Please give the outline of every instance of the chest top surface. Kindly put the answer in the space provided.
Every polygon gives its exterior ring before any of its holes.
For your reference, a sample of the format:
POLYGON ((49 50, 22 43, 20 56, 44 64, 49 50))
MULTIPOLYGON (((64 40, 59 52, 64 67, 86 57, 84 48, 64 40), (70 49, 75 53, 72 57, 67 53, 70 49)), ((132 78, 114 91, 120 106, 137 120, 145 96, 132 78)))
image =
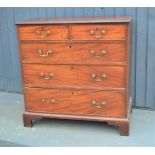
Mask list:
POLYGON ((38 18, 25 21, 18 22, 15 24, 19 25, 23 25, 40 24, 72 24, 76 23, 74 24, 81 23, 127 23, 131 22, 131 18, 130 16, 127 16, 123 17, 77 17, 71 18, 67 17, 63 18, 38 18))

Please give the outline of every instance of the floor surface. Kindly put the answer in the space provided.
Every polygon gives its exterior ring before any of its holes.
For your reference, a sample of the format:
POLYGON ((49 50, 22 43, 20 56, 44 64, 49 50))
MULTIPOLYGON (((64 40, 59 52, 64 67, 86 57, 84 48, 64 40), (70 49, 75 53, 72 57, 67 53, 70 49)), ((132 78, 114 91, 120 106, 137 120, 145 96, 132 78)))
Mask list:
POLYGON ((49 119, 44 119, 34 124, 33 128, 27 128, 23 127, 22 114, 24 111, 23 96, 20 94, 0 92, 0 140, 21 145, 22 146, 62 146, 60 147, 68 146, 72 147, 73 146, 77 147, 81 146, 85 147, 89 146, 93 147, 110 146, 155 146, 155 111, 140 110, 134 109, 132 115, 131 119, 130 132, 130 136, 120 136, 117 127, 107 125, 106 123, 89 122, 81 121, 77 121, 49 119))
POLYGON ((0 140, 0 147, 24 147, 24 146, 14 143, 0 140))

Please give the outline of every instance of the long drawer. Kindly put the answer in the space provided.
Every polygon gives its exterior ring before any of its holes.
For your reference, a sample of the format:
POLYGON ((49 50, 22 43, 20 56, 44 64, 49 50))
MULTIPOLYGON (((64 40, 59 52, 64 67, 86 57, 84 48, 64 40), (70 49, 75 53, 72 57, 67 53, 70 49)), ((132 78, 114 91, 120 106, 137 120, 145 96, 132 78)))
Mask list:
POLYGON ((126 111, 126 106, 125 101, 126 93, 124 92, 114 92, 94 91, 88 91, 80 90, 82 91, 70 90, 65 90, 47 89, 29 88, 24 90, 25 98, 25 102, 27 111, 39 112, 68 114, 81 115, 99 115, 108 116, 121 117, 125 117, 126 111))
POLYGON ((23 66, 24 84, 37 85, 41 85, 39 86, 46 85, 58 85, 63 86, 67 85, 74 86, 85 86, 96 87, 125 88, 125 81, 126 83, 125 74, 125 69, 127 69, 123 66, 101 66, 89 65, 85 66, 81 65, 50 65, 30 64, 24 64, 23 66))
POLYGON ((49 43, 51 44, 46 43, 42 43, 38 44, 37 43, 25 44, 21 44, 21 46, 22 58, 23 62, 30 62, 34 63, 37 62, 41 63, 58 64, 100 64, 114 62, 125 62, 126 60, 126 47, 124 42, 106 42, 104 43, 81 43, 83 44, 77 43, 68 44, 66 43, 55 44, 49 43))

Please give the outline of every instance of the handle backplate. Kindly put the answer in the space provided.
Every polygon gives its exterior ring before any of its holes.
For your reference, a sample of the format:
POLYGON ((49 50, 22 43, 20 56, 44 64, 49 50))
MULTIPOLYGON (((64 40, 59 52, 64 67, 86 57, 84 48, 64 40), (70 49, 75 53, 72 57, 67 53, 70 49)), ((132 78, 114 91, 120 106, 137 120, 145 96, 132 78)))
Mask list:
POLYGON ((46 75, 42 72, 41 71, 40 76, 41 78, 45 80, 49 80, 53 78, 54 74, 55 73, 49 73, 46 75))
POLYGON ((38 50, 37 51, 40 57, 47 57, 54 52, 51 50, 44 51, 40 49, 38 50))
POLYGON ((48 98, 41 98, 41 103, 46 104, 44 103, 52 104, 56 103, 56 100, 52 98, 46 99, 48 98))
POLYGON ((101 28, 97 28, 95 29, 90 30, 90 34, 94 36, 95 39, 101 39, 106 32, 107 31, 101 28))
POLYGON ((43 39, 49 36, 51 33, 50 31, 43 28, 43 29, 38 30, 35 32, 37 36, 43 39))
POLYGON ((97 58, 100 58, 106 55, 107 55, 107 51, 106 50, 102 50, 99 54, 95 54, 97 53, 93 50, 92 49, 91 54, 97 58))
POLYGON ((98 81, 102 81, 107 78, 107 74, 103 73, 105 74, 100 75, 100 76, 95 74, 94 72, 93 74, 91 74, 92 79, 95 79, 93 80, 100 82, 98 81))
POLYGON ((92 106, 99 109, 104 108, 104 107, 107 103, 108 102, 104 101, 98 103, 94 100, 92 100, 91 103, 92 106))

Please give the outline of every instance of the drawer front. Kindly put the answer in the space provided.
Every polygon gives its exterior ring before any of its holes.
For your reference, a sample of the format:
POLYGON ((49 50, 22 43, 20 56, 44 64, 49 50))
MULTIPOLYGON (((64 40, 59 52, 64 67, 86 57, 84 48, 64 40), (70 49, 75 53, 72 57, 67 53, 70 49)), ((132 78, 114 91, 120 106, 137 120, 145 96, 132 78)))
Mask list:
POLYGON ((75 86, 104 87, 125 88, 125 67, 121 66, 92 66, 72 65, 45 65, 25 64, 23 65, 24 79, 24 83, 27 84, 34 85, 32 84, 39 85, 45 85, 51 86, 55 85, 68 86, 75 86))
POLYGON ((106 62, 125 62, 126 60, 126 55, 125 44, 121 42, 116 43, 112 43, 108 42, 110 43, 91 43, 93 44, 87 43, 81 44, 77 43, 71 44, 63 44, 65 43, 59 44, 46 44, 42 43, 38 44, 21 44, 22 54, 22 59, 23 61, 36 62, 46 62, 52 64, 102 64, 106 62))
POLYGON ((68 39, 68 26, 58 25, 53 25, 51 26, 45 25, 41 26, 20 26, 19 29, 20 40, 63 40, 68 39))
POLYGON ((125 96, 126 96, 125 92, 119 93, 121 92, 114 92, 94 91, 85 91, 65 90, 45 89, 38 89, 33 88, 31 89, 25 89, 24 91, 25 97, 26 109, 29 111, 40 112, 59 113, 63 114, 90 115, 98 115, 109 116, 120 117, 124 117, 126 114, 125 96))
POLYGON ((90 24, 88 25, 73 25, 72 28, 72 39, 79 40, 79 39, 86 40, 124 40, 126 37, 127 27, 126 25, 118 24, 100 24, 101 25, 95 24, 90 24))

